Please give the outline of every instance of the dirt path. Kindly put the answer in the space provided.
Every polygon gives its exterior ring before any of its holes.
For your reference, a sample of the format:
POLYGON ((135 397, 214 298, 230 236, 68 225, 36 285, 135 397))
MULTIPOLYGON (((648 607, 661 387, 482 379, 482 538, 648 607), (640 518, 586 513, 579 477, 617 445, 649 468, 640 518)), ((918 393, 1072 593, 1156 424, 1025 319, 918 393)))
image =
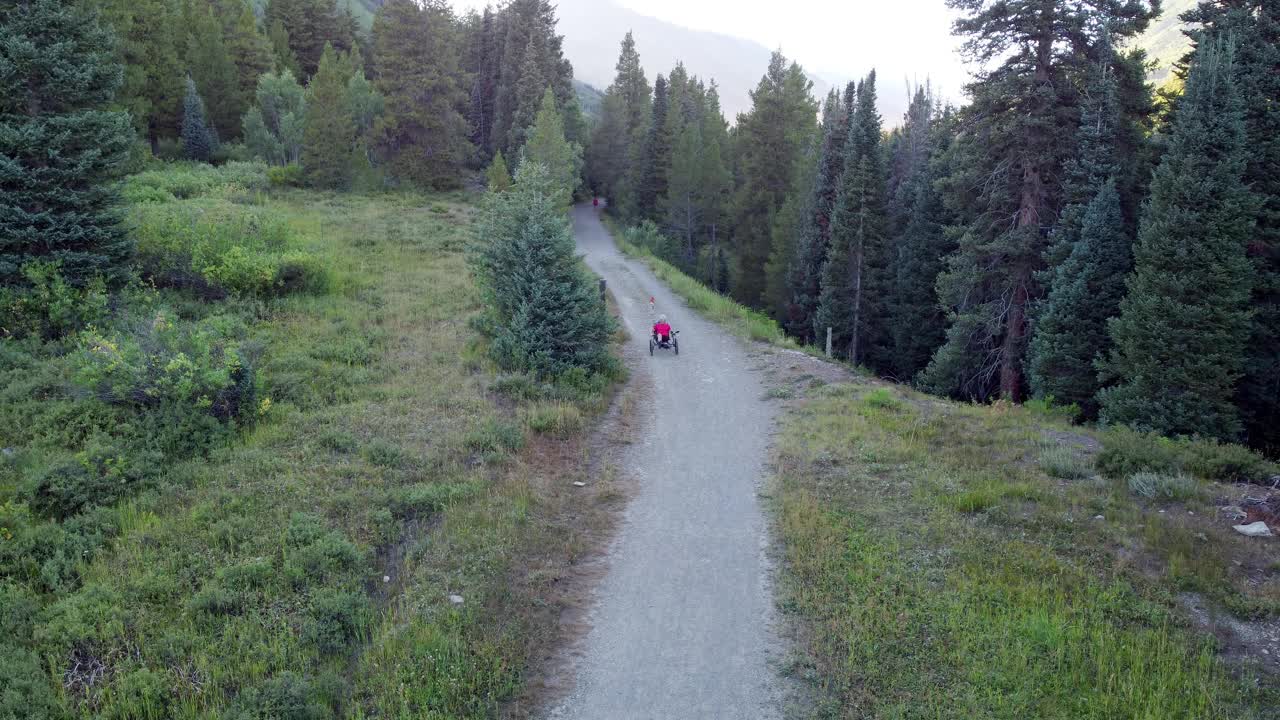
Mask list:
POLYGON ((694 314, 645 267, 620 255, 591 206, 579 206, 572 211, 576 238, 588 264, 608 282, 633 339, 626 351, 641 355, 640 372, 647 373, 656 398, 642 420, 636 443, 624 450, 620 465, 634 476, 635 490, 606 559, 608 568, 586 621, 591 628, 569 653, 574 688, 547 715, 553 719, 780 718, 781 695, 773 664, 778 646, 770 586, 766 523, 758 495, 776 407, 762 399, 764 386, 745 345, 714 324, 694 314), (680 332, 681 355, 662 352, 648 358, 649 297, 680 332))

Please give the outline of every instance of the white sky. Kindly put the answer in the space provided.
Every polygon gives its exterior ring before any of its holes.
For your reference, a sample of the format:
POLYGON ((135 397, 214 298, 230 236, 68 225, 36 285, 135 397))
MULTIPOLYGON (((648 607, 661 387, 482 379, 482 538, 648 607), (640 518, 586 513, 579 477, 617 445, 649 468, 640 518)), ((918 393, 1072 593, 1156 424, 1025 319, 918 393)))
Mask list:
MULTIPOLYGON (((880 75, 881 94, 903 88, 907 82, 917 83, 929 79, 944 97, 959 102, 968 73, 957 51, 959 40, 951 35, 950 28, 954 15, 941 0, 786 0, 780 3, 757 0, 612 0, 639 13, 698 30, 708 30, 753 40, 771 49, 780 47, 788 58, 797 59, 807 71, 839 84, 862 76, 874 66, 880 75)), ((490 0, 450 0, 456 9, 481 8, 490 0)))

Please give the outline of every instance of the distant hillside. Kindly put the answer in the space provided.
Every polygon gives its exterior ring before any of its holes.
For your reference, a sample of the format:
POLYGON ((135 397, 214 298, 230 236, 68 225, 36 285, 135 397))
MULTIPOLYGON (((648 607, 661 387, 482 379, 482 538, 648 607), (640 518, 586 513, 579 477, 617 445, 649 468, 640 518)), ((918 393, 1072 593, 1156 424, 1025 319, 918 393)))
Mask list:
POLYGON ((573 84, 583 115, 593 120, 600 119, 603 99, 603 92, 592 85, 575 78, 573 84))
POLYGON ((1137 41, 1137 45, 1147 51, 1150 60, 1155 61, 1157 66, 1151 73, 1151 81, 1158 86, 1164 83, 1171 75, 1174 63, 1182 57, 1190 47, 1190 41, 1183 33, 1185 26, 1179 18, 1180 15, 1198 4, 1198 0, 1165 0, 1161 15, 1137 41))
MULTIPOLYGON (((605 0, 561 0, 558 4, 559 32, 563 34, 565 55, 572 62, 576 78, 602 90, 612 82, 621 41, 628 30, 633 32, 643 67, 651 83, 658 73, 666 74, 678 60, 683 61, 689 72, 707 81, 714 78, 720 86, 721 103, 727 119, 732 123, 738 114, 750 108, 749 90, 754 88, 767 68, 772 50, 755 42, 716 33, 694 30, 643 15, 605 0)), ((814 96, 823 97, 829 87, 828 82, 811 74, 814 96)), ((881 108, 885 118, 891 117, 889 109, 881 108)), ((902 114, 899 108, 892 117, 902 114)))

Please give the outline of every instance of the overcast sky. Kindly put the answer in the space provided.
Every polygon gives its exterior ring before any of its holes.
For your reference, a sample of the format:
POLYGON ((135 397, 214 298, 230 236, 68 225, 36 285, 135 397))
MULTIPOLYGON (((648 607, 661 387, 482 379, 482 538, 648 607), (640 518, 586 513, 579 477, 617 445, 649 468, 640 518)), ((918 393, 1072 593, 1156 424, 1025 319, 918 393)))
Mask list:
MULTIPOLYGON (((902 88, 907 81, 922 82, 928 78, 949 99, 960 100, 968 72, 956 51, 959 43, 949 30, 954 16, 942 0, 789 0, 765 3, 758 0, 613 0, 618 4, 637 12, 689 28, 712 31, 753 40, 771 49, 780 47, 787 57, 798 60, 806 70, 832 81, 845 81, 862 76, 874 66, 879 71, 881 91, 902 88)), ((452 0, 456 9, 483 8, 486 0, 452 0)))

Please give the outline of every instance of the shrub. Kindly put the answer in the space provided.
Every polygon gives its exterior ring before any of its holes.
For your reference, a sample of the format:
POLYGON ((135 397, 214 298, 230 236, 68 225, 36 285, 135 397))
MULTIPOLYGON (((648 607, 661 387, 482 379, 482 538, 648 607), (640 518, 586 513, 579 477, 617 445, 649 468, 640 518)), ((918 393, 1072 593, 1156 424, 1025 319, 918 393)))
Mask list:
POLYGON ((583 418, 580 410, 575 406, 562 403, 536 405, 527 413, 527 422, 532 430, 539 433, 548 433, 563 437, 576 432, 583 427, 583 418))
POLYGON ((397 445, 382 439, 375 439, 364 449, 364 457, 371 463, 378 466, 392 468, 402 466, 408 460, 405 452, 397 445))
POLYGON ((863 396, 862 401, 866 406, 881 409, 896 409, 902 406, 901 402, 888 388, 878 388, 867 393, 863 396))
POLYGON ((1216 442, 1211 440, 1184 440, 1180 441, 1184 454, 1184 465, 1186 470, 1198 477, 1214 480, 1238 482, 1254 482, 1261 483, 1280 472, 1280 467, 1256 452, 1240 445, 1216 442))
POLYGON ((1075 452, 1072 448, 1064 446, 1053 446, 1042 451, 1039 458, 1039 464, 1042 470, 1051 477, 1070 480, 1081 479, 1089 477, 1093 474, 1093 469, 1089 460, 1075 452))
POLYGON ((314 686, 304 678, 286 670, 256 686, 245 688, 239 695, 226 717, 230 720, 327 720, 333 716, 330 709, 315 699, 316 694, 314 686))
POLYGON ((7 638, 0 643, 0 720, 53 720, 64 717, 55 693, 49 681, 49 676, 37 655, 28 649, 11 645, 7 638))
POLYGON ((1102 450, 1095 460, 1099 471, 1106 476, 1117 479, 1126 478, 1138 472, 1176 473, 1182 470, 1178 449, 1173 442, 1154 433, 1141 433, 1122 427, 1117 427, 1105 435, 1102 450))
POLYGON ((301 187, 304 183, 305 179, 303 170, 301 166, 297 164, 290 164, 282 166, 275 166, 268 168, 267 173, 268 180, 272 186, 279 187, 301 187))
POLYGON ((470 497, 477 492, 479 485, 475 483, 434 483, 420 483, 401 488, 393 495, 391 504, 394 515, 402 517, 439 511, 444 509, 453 503, 470 497))
POLYGON ((135 320, 123 331, 107 335, 93 329, 82 333, 75 381, 104 402, 142 409, 169 411, 164 419, 171 422, 187 415, 204 415, 223 423, 252 421, 259 411, 253 361, 255 353, 246 350, 242 338, 245 332, 242 322, 226 316, 214 316, 193 325, 174 323, 168 312, 160 310, 147 322, 135 320))
POLYGON ((1198 487, 1196 480, 1190 476, 1182 474, 1168 474, 1152 472, 1139 472, 1128 477, 1126 483, 1131 492, 1139 496, 1150 499, 1181 501, 1195 497, 1198 487))
POLYGON ((498 419, 488 419, 478 428, 470 433, 466 439, 466 446, 476 452, 497 454, 516 451, 523 447, 525 440, 522 428, 517 424, 509 421, 498 419))
POLYGON ((355 437, 348 433, 336 430, 331 430, 323 432, 318 439, 320 445, 325 448, 334 452, 347 453, 353 452, 358 448, 358 443, 355 437))
POLYGON ((286 537, 287 547, 284 574, 296 588, 323 582, 335 575, 353 571, 364 559, 364 554, 338 531, 327 529, 318 517, 305 513, 295 513, 291 518, 286 537))
POLYGON ((360 593, 324 588, 313 594, 308 615, 303 627, 303 636, 323 654, 330 655, 344 651, 367 627, 370 614, 370 605, 367 597, 360 593))
POLYGON ((1123 427, 1118 427, 1105 434, 1102 451, 1098 457, 1098 467, 1103 474, 1113 478, 1125 478, 1141 471, 1168 474, 1189 473, 1202 479, 1224 481, 1264 482, 1278 471, 1276 464, 1244 446, 1202 439, 1182 438, 1174 440, 1151 433, 1139 433, 1123 427))
POLYGON ((92 506, 111 506, 121 499, 133 495, 147 483, 153 470, 163 462, 163 457, 157 452, 145 452, 135 459, 114 445, 92 447, 78 454, 74 461, 57 464, 40 475, 26 493, 28 503, 33 510, 47 517, 65 519, 92 506))
POLYGON ((240 612, 243 606, 243 599, 237 592, 212 584, 203 588, 193 596, 189 604, 190 608, 193 612, 217 616, 234 614, 240 612))
POLYGON ((498 394, 517 400, 531 401, 545 397, 549 390, 549 386, 526 374, 502 374, 497 376, 490 385, 490 390, 498 394))
POLYGON ((0 287, 0 336, 35 337, 47 340, 61 337, 105 318, 108 310, 108 298, 104 281, 97 277, 83 287, 73 286, 64 279, 56 263, 39 262, 26 264, 22 269, 22 274, 29 283, 28 287, 0 287))

